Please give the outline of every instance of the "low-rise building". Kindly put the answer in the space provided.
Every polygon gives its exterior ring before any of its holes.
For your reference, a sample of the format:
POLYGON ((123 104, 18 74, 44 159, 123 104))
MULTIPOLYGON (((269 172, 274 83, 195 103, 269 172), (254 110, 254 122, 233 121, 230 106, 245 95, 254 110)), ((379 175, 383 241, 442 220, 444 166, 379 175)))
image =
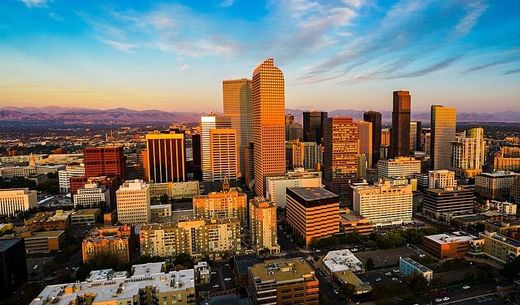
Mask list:
POLYGON ((408 276, 414 273, 418 273, 422 275, 430 284, 433 278, 433 271, 430 269, 408 257, 400 257, 399 260, 399 269, 400 273, 404 276, 408 276))
POLYGON ((270 260, 255 265, 249 268, 249 279, 248 292, 253 305, 268 304, 284 304, 291 305, 296 304, 319 305, 319 282, 311 266, 302 258, 270 260))
POLYGON ((93 209, 86 209, 78 210, 72 213, 71 216, 71 225, 93 225, 96 223, 101 221, 102 212, 99 208, 95 208, 93 209))
POLYGON ((512 220, 507 220, 492 222, 485 222, 485 230, 489 232, 495 232, 501 235, 507 236, 516 239, 520 239, 520 219, 510 219, 512 220))
POLYGON ((175 200, 180 199, 190 199, 200 194, 200 188, 199 181, 188 181, 186 182, 176 182, 154 183, 149 183, 150 191, 150 196, 154 199, 158 199, 162 196, 167 196, 170 198, 175 200))
POLYGON ((86 183, 84 187, 77 190, 76 194, 73 194, 73 201, 75 209, 82 208, 88 208, 97 207, 102 204, 106 204, 107 208, 111 211, 111 202, 110 193, 109 189, 102 185, 98 185, 97 183, 86 183))
POLYGON ((86 235, 82 242, 82 257, 84 263, 101 253, 110 253, 117 257, 119 262, 126 263, 130 261, 135 251, 135 238, 133 228, 134 227, 125 225, 125 226, 94 228, 86 235))
POLYGON ((24 238, 26 253, 31 254, 35 253, 44 254, 54 252, 59 250, 62 244, 65 237, 65 230, 58 230, 56 231, 27 232, 22 233, 20 236, 24 238))
POLYGON ((67 165, 65 169, 63 170, 58 171, 58 179, 60 191, 62 193, 66 193, 70 192, 70 181, 71 177, 80 177, 85 176, 85 168, 83 164, 82 164, 76 163, 78 164, 71 164, 67 165))
POLYGON ((151 205, 150 207, 151 217, 151 221, 154 222, 160 222, 165 220, 170 221, 171 221, 172 213, 172 205, 170 204, 157 204, 155 205, 151 205))
POLYGON ((359 273, 363 271, 363 263, 348 249, 330 251, 320 260, 319 264, 324 273, 330 276, 337 272, 347 271, 351 271, 355 273, 359 273))
POLYGON ((42 231, 65 230, 69 228, 70 222, 70 218, 72 211, 57 210, 54 212, 39 212, 29 219, 23 222, 29 231, 42 231))
POLYGON ((374 232, 374 226, 368 218, 364 217, 351 213, 341 213, 340 216, 340 225, 343 229, 346 234, 350 234, 355 233, 363 235, 369 235, 374 232))
POLYGON ((29 305, 68 305, 73 304, 96 305, 123 304, 163 304, 196 305, 194 270, 190 269, 177 271, 163 272, 151 266, 155 264, 133 265, 134 274, 127 278, 126 273, 115 272, 111 269, 95 271, 87 281, 46 286, 29 305))
POLYGON ((266 196, 267 200, 273 201, 277 207, 286 207, 286 189, 293 187, 322 187, 322 180, 321 171, 306 171, 302 169, 297 169, 289 172, 285 176, 280 176, 266 177, 266 196))
POLYGON ((494 232, 485 232, 479 234, 479 237, 484 240, 482 248, 484 254, 498 262, 504 264, 512 261, 520 255, 520 241, 516 240, 494 232))
POLYGON ((464 256, 470 249, 470 242, 477 238, 476 237, 462 232, 454 232, 450 234, 439 234, 424 236, 423 239, 423 249, 427 252, 436 257, 440 259, 453 258, 459 258, 464 256))
POLYGON ((27 188, 15 188, 11 189, 0 189, 0 215, 14 216, 17 212, 26 211, 37 206, 37 192, 34 190, 30 190, 27 188))
POLYGON ((389 159, 379 160, 377 164, 379 178, 408 178, 413 176, 416 174, 421 173, 421 161, 415 158, 409 157, 398 157, 393 159, 389 159))

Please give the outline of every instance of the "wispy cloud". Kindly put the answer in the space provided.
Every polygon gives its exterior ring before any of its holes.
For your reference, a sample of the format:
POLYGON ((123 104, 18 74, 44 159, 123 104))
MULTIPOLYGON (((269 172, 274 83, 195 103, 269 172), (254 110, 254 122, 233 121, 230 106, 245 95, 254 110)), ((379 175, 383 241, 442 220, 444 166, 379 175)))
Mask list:
POLYGON ((54 12, 50 12, 49 11, 48 16, 51 18, 57 21, 62 21, 65 19, 62 16, 54 12))
POLYGON ((220 7, 225 8, 233 6, 236 1, 237 0, 224 0, 220 3, 220 7))
POLYGON ((162 4, 149 11, 141 12, 130 10, 118 10, 112 7, 106 9, 102 18, 88 15, 83 17, 92 27, 102 42, 106 43, 119 50, 126 51, 143 49, 156 50, 181 56, 193 57, 210 56, 233 56, 239 47, 236 42, 222 34, 217 24, 193 12, 190 8, 180 5, 162 4))
POLYGON ((510 75, 520 73, 520 68, 516 69, 515 69, 504 72, 503 75, 510 75))
POLYGON ((51 1, 47 0, 19 0, 22 2, 29 8, 38 7, 43 7, 47 6, 47 4, 51 1))
POLYGON ((189 68, 189 64, 183 64, 183 65, 179 67, 179 71, 184 71, 188 69, 189 68))
MULTIPOLYGON (((339 82, 354 80, 387 79, 410 77, 418 77, 444 69, 456 62, 463 54, 465 50, 454 47, 456 40, 461 39, 471 31, 487 8, 483 1, 457 0, 448 0, 440 2, 431 0, 400 0, 386 11, 384 16, 375 27, 364 35, 357 35, 342 45, 340 49, 333 55, 307 68, 303 76, 298 79, 304 82, 318 82, 328 80, 332 77, 339 82)), ((358 1, 346 1, 355 3, 358 1)))

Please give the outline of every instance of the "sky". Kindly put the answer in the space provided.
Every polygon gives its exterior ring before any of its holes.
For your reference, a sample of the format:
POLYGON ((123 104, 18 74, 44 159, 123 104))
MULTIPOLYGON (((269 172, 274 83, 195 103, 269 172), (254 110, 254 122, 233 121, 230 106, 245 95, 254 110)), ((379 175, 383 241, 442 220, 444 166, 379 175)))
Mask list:
POLYGON ((443 104, 467 112, 520 111, 520 6, 517 0, 346 0, 328 1, 306 0, 206 0, 202 1, 98 0, 0 0, 0 106, 56 106, 106 109, 119 107, 173 111, 222 111, 222 79, 250 78, 254 67, 267 58, 273 57, 277 66, 284 72, 286 87, 286 108, 312 110, 356 109, 391 110, 392 91, 402 89, 411 90, 413 111, 427 111, 431 104, 443 104))

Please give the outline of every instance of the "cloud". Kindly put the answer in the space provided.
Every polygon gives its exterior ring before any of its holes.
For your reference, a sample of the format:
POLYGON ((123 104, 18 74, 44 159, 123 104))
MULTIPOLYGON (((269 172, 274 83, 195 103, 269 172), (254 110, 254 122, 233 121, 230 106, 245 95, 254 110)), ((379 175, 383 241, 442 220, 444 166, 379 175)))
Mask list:
POLYGON ((468 73, 475 72, 493 67, 499 66, 507 63, 512 62, 509 60, 503 60, 499 61, 496 61, 482 65, 476 66, 468 69, 464 71, 464 73, 468 73))
POLYGON ((220 7, 225 8, 233 6, 236 1, 237 0, 225 0, 220 3, 220 7))
POLYGON ((127 43, 113 40, 107 39, 103 39, 102 42, 118 50, 126 52, 130 52, 134 49, 138 48, 139 46, 135 44, 127 43))
POLYGON ((367 1, 363 0, 343 0, 344 3, 349 6, 353 8, 359 8, 364 5, 366 4, 365 2, 367 1))
POLYGON ((221 25, 215 23, 211 20, 194 12, 189 8, 181 5, 171 4, 161 4, 147 11, 140 12, 132 10, 119 10, 113 7, 109 7, 99 16, 83 15, 83 19, 90 24, 96 35, 103 42, 121 51, 154 50, 186 57, 219 56, 229 57, 235 55, 240 47, 236 41, 226 36, 226 32, 220 29, 221 25))
MULTIPOLYGON (((431 0, 400 0, 388 9, 376 25, 363 35, 353 35, 350 40, 346 40, 336 52, 311 66, 298 79, 304 82, 309 81, 314 82, 325 81, 335 78, 338 83, 353 80, 389 79, 421 76, 441 70, 455 63, 467 50, 461 49, 456 46, 456 42, 470 32, 488 7, 480 1, 458 0, 435 1, 431 0)), ((358 1, 345 1, 355 5, 358 1)))
POLYGON ((43 7, 47 6, 47 4, 51 1, 47 0, 19 0, 22 2, 29 8, 38 7, 43 7))
POLYGON ((183 64, 183 65, 179 67, 179 71, 184 71, 188 69, 189 68, 189 64, 183 64))
POLYGON ((49 12, 48 15, 51 18, 57 21, 62 21, 65 19, 60 15, 58 14, 53 12, 49 12))
POLYGON ((510 75, 520 73, 520 68, 516 69, 515 69, 504 72, 503 75, 510 75))

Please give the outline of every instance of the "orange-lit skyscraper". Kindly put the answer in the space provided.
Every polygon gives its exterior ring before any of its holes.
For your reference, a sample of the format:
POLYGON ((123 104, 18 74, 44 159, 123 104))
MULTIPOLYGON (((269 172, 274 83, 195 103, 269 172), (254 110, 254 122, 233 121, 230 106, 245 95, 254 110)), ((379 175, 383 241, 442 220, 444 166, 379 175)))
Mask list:
POLYGON ((324 131, 324 145, 325 149, 323 158, 324 164, 324 176, 325 184, 329 190, 337 194, 343 193, 347 191, 349 180, 357 178, 358 168, 358 157, 359 147, 358 124, 353 122, 352 118, 338 117, 326 119, 324 131))
POLYGON ((408 156, 410 152, 410 130, 411 108, 411 97, 408 91, 393 91, 393 103, 392 122, 390 148, 390 157, 408 156))
POLYGON ((85 177, 87 178, 101 176, 115 176, 119 177, 121 182, 128 179, 128 175, 126 165, 126 158, 124 154, 122 145, 117 147, 93 147, 85 148, 84 151, 85 177))
POLYGON ((144 167, 147 172, 146 177, 151 181, 156 183, 173 182, 185 181, 186 177, 185 162, 185 155, 184 134, 180 133, 151 133, 146 135, 146 143, 147 147, 146 152, 147 155, 142 160, 146 160, 148 165, 144 167))
POLYGON ((260 196, 265 196, 265 177, 271 176, 284 175, 286 167, 285 162, 285 108, 284 77, 282 71, 274 65, 274 60, 270 57, 254 69, 253 74, 253 127, 254 149, 254 161, 255 193, 260 196))
POLYGON ((451 166, 452 148, 452 144, 450 144, 456 140, 456 109, 442 106, 443 105, 431 105, 431 143, 430 152, 432 169, 436 170, 441 169, 449 169, 451 166))
POLYGON ((253 141, 252 86, 252 82, 250 79, 242 78, 243 79, 229 80, 223 80, 223 104, 224 116, 230 118, 231 122, 231 127, 237 131, 237 137, 238 139, 240 171, 243 175, 245 172, 245 166, 246 162, 245 157, 248 144, 253 141))

